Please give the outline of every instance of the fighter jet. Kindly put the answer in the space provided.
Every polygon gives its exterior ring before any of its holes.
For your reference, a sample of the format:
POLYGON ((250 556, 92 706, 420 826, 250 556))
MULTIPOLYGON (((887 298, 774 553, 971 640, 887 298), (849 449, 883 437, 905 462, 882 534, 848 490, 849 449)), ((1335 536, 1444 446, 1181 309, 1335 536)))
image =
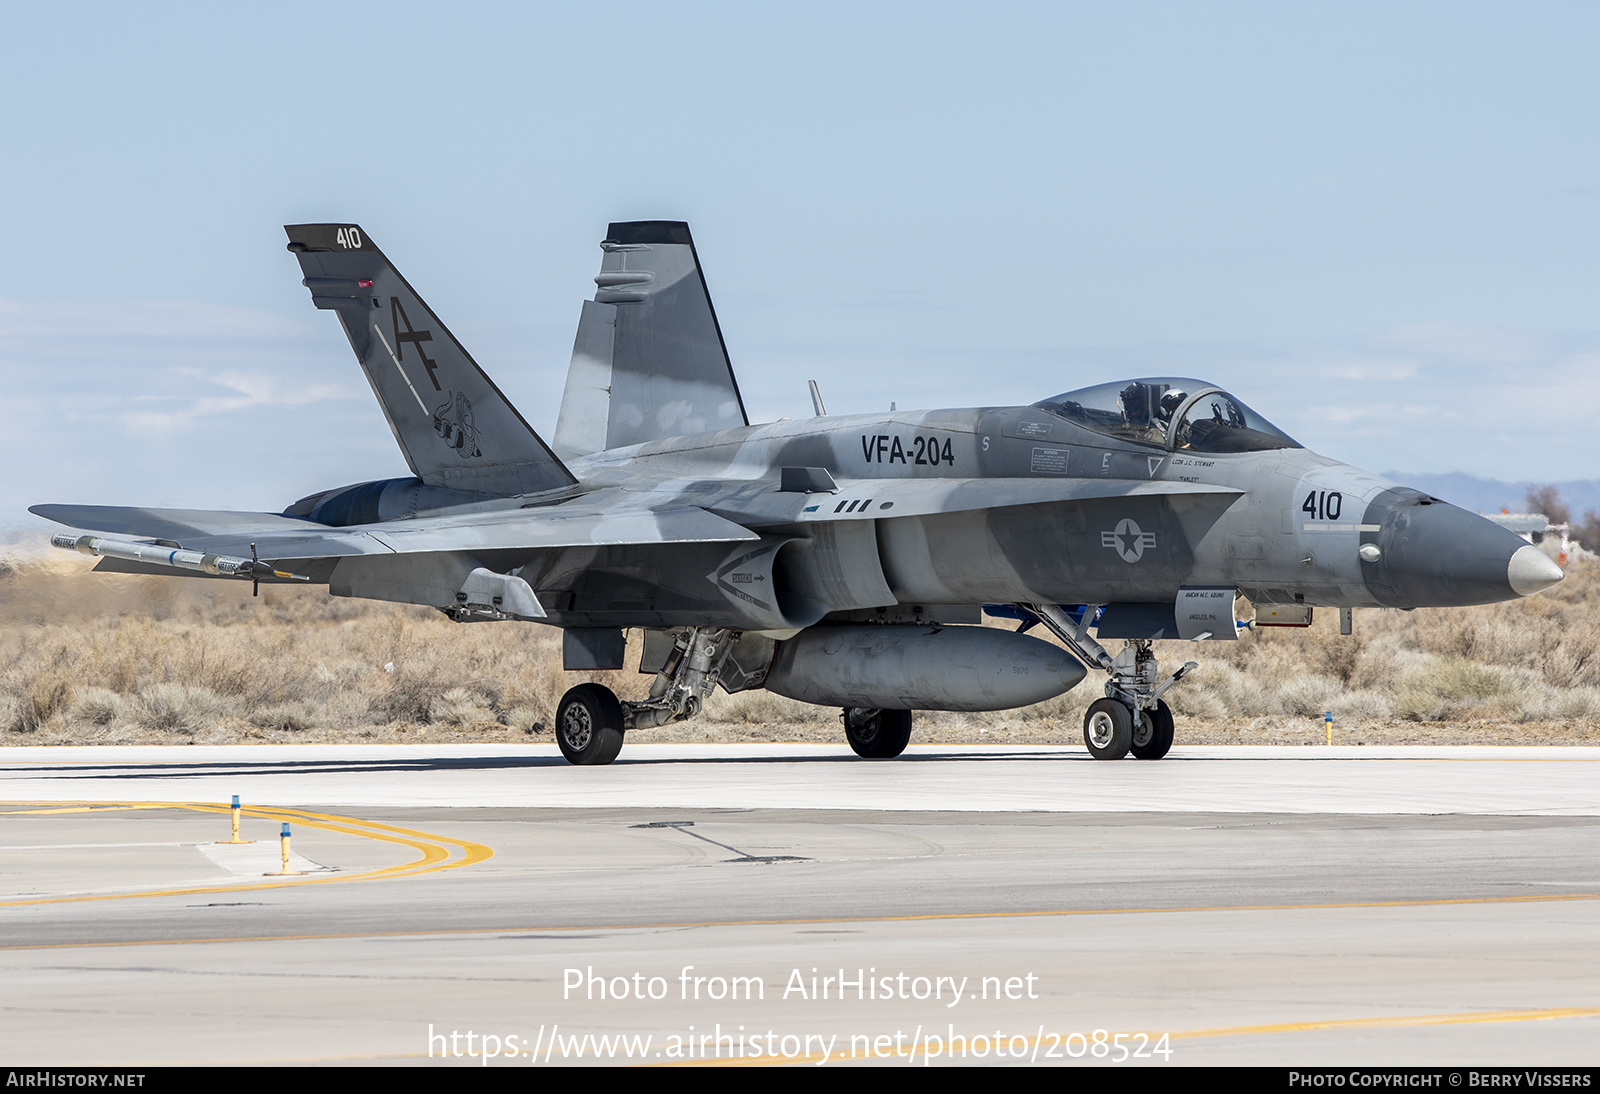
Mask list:
POLYGON ((595 682, 571 687, 557 707, 554 736, 572 764, 609 764, 629 733, 694 717, 717 685, 730 693, 759 688, 841 710, 844 736, 860 757, 894 758, 908 745, 915 710, 989 711, 1042 702, 1101 672, 1105 690, 1085 714, 1084 743, 1097 759, 1161 759, 1174 743, 1174 716, 1163 697, 1196 663, 1164 675, 1153 642, 1235 640, 1240 603, 1253 605, 1255 625, 1308 625, 1313 607, 1351 608, 1472 605, 1527 596, 1561 581, 1562 571, 1538 549, 1484 518, 1307 450, 1232 393, 1197 378, 1150 377, 1095 384, 1028 405, 829 416, 813 383, 813 417, 750 425, 687 224, 649 220, 609 225, 593 299, 584 301, 557 424, 547 445, 361 228, 353 224, 298 224, 285 228, 313 304, 337 316, 411 471, 408 476, 317 491, 276 514, 41 504, 32 512, 90 534, 58 534, 55 544, 101 557, 100 570, 326 584, 331 595, 433 606, 458 622, 535 622, 562 628, 566 670, 622 669, 627 629, 643 631, 640 672, 654 676, 646 699, 626 702, 595 682), (983 625, 984 614, 1021 625, 983 625), (1060 644, 1024 633, 1039 626, 1060 644))

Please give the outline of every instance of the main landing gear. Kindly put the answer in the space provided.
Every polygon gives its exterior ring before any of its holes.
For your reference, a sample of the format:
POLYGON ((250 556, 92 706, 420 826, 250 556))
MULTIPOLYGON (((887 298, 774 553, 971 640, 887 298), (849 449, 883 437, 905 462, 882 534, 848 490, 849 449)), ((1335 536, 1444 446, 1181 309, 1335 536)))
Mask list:
POLYGON ((1084 719, 1084 742, 1095 759, 1116 760, 1131 754, 1137 759, 1156 760, 1166 756, 1174 741, 1174 718, 1162 695, 1199 665, 1189 660, 1166 680, 1160 680, 1158 663, 1148 640, 1126 639, 1122 650, 1114 658, 1087 632, 1093 609, 1086 610, 1081 624, 1056 605, 1019 604, 1034 615, 1089 666, 1101 668, 1109 674, 1104 697, 1090 705, 1084 719))
POLYGON ((1135 758, 1151 760, 1163 758, 1171 748, 1174 735, 1174 720, 1168 705, 1158 699, 1154 710, 1140 710, 1135 721, 1134 711, 1118 699, 1103 698, 1090 705, 1084 720, 1084 737, 1086 746, 1096 759, 1120 759, 1131 753, 1135 758))
POLYGON ((899 756, 908 745, 912 727, 912 711, 906 710, 859 708, 844 708, 841 716, 850 748, 860 757, 871 759, 887 759, 899 756))
POLYGON ((566 693, 558 706, 555 729, 558 745, 567 761, 576 765, 602 765, 611 763, 619 753, 623 743, 624 713, 620 702, 610 689, 598 684, 589 683, 574 687, 566 693))
POLYGON ((576 765, 606 765, 615 760, 621 749, 625 730, 656 727, 696 716, 716 684, 740 632, 725 628, 690 628, 678 633, 674 648, 653 683, 647 698, 641 701, 622 701, 608 688, 592 682, 568 689, 558 706, 555 729, 558 744, 566 760, 576 765))

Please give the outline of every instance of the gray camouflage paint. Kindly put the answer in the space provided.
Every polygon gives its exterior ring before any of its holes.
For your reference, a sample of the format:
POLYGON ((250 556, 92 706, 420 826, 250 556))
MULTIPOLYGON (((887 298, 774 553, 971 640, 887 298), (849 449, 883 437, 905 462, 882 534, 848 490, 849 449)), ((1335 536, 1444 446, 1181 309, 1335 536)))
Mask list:
MULTIPOLYGON (((1543 580, 1542 571, 1508 577, 1523 540, 1482 518, 1301 448, 1211 455, 1112 439, 1036 406, 909 411, 748 425, 686 225, 650 222, 610 226, 595 300, 585 302, 554 449, 545 445, 357 225, 300 225, 287 230, 317 306, 337 313, 415 477, 341 488, 303 499, 281 515, 50 505, 32 511, 65 524, 216 553, 260 556, 349 594, 438 604, 454 575, 485 569, 522 578, 553 625, 587 627, 725 626, 782 638, 827 619, 990 603, 1168 604, 1187 586, 1235 587, 1256 603, 1403 608, 1505 601, 1543 580), (783 467, 826 468, 838 485, 836 494, 780 491, 783 467)), ((171 572, 107 559, 101 568, 171 572)))

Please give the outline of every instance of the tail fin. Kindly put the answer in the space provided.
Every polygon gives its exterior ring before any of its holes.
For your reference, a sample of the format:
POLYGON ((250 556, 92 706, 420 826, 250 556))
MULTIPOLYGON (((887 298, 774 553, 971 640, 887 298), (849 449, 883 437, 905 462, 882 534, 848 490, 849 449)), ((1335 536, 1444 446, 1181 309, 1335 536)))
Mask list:
POLYGON ((576 480, 362 230, 354 224, 286 225, 290 250, 297 255, 315 306, 336 312, 413 473, 426 484, 507 496, 534 493, 572 485, 576 480))
POLYGON ((555 449, 567 458, 653 440, 746 425, 748 421, 687 224, 667 221, 612 223, 601 246, 604 253, 594 300, 584 302, 554 441, 555 449))

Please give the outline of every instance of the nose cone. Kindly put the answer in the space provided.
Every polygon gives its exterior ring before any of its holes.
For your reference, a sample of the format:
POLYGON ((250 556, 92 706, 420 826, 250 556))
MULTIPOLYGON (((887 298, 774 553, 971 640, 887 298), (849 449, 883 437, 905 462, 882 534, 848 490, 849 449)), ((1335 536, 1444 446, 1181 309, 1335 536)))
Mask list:
POLYGON ((1538 592, 1558 583, 1565 576, 1551 559, 1516 535, 1479 516, 1411 490, 1398 489, 1384 492, 1370 504, 1363 522, 1369 528, 1360 535, 1364 550, 1369 543, 1378 547, 1377 559, 1368 561, 1371 550, 1362 554, 1362 570, 1367 586, 1380 602, 1395 607, 1458 606, 1506 601, 1538 592))
POLYGON ((1531 545, 1525 545, 1513 554, 1508 566, 1508 582, 1517 595, 1528 596, 1551 587, 1563 580, 1565 575, 1559 566, 1541 550, 1531 545))

